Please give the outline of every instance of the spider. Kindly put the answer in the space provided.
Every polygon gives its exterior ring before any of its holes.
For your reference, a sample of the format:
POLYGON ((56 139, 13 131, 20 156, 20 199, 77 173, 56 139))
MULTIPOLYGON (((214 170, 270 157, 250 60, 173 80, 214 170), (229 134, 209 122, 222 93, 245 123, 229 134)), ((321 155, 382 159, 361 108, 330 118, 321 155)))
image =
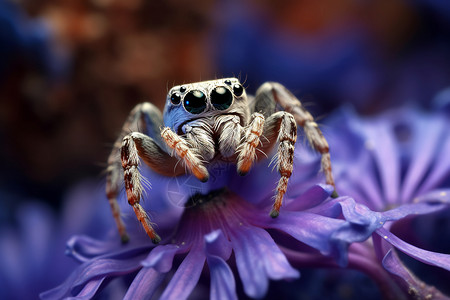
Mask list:
MULTIPOLYGON (((256 161, 261 158, 278 143, 276 165, 281 176, 276 189, 276 193, 270 216, 274 218, 278 216, 293 168, 294 149, 297 138, 297 124, 302 127, 311 146, 321 154, 321 164, 327 183, 334 187, 328 143, 309 112, 305 109, 297 98, 279 83, 271 82, 264 83, 257 91, 254 97, 246 94, 244 87, 237 78, 225 78, 175 86, 168 93, 163 114, 151 103, 141 103, 134 108, 127 119, 108 159, 106 192, 119 233, 123 242, 129 241, 125 226, 121 218, 117 198, 122 182, 122 172, 128 201, 141 224, 153 243, 158 243, 160 238, 152 226, 148 215, 140 204, 143 190, 139 168, 140 159, 154 171, 165 176, 178 176, 190 173, 203 182, 209 179, 208 164, 219 159, 236 164, 238 174, 245 175, 256 161), (280 107, 285 110, 277 111, 275 107, 280 107), (262 135, 267 142, 260 142, 262 135)), ((333 196, 338 196, 334 191, 333 196)))

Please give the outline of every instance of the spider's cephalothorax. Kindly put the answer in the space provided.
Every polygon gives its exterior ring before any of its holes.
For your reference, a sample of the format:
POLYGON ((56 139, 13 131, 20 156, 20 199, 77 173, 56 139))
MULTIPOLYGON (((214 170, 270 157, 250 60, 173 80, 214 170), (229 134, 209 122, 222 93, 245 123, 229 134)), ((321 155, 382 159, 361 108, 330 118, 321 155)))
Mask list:
POLYGON ((126 242, 128 238, 116 199, 122 180, 122 171, 128 201, 145 230, 154 243, 161 241, 152 227, 148 216, 140 204, 143 190, 138 166, 141 158, 153 171, 166 176, 178 176, 189 172, 203 182, 209 179, 208 166, 212 161, 218 159, 236 163, 238 174, 245 175, 254 163, 278 143, 276 165, 281 177, 278 184, 274 203, 270 214, 273 218, 278 216, 282 202, 293 167, 294 148, 297 137, 297 124, 302 127, 311 146, 322 155, 322 168, 325 174, 327 183, 334 186, 328 144, 310 113, 304 109, 299 100, 284 87, 277 83, 269 82, 262 85, 253 97, 247 96, 242 84, 234 77, 175 86, 169 91, 164 111, 164 122, 160 111, 150 103, 143 103, 135 106, 127 120, 108 160, 107 184, 106 191, 122 240, 126 242), (265 136, 264 143, 260 143, 260 136, 265 136), (276 111, 275 107, 281 107, 285 111, 276 111), (180 159, 184 164, 179 164, 180 159))

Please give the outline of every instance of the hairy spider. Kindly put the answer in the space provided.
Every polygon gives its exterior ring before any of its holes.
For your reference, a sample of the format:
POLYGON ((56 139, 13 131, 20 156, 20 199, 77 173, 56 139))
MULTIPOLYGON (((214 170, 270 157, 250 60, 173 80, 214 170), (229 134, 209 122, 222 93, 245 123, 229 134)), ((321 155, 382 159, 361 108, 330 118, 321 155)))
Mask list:
POLYGON ((328 144, 310 113, 301 104, 297 98, 279 83, 267 82, 258 89, 254 97, 248 96, 237 78, 226 78, 174 86, 168 93, 164 110, 164 122, 160 111, 150 103, 139 104, 132 110, 108 159, 106 192, 122 241, 127 242, 128 238, 116 199, 121 185, 122 170, 128 201, 146 232, 154 243, 158 243, 160 238, 152 227, 148 216, 140 204, 143 191, 138 165, 141 159, 154 171, 165 176, 177 176, 190 173, 203 182, 209 179, 208 166, 211 162, 218 159, 235 163, 239 174, 244 175, 248 172, 255 161, 264 157, 263 153, 269 151, 278 143, 276 166, 281 176, 276 191, 275 201, 269 216, 277 218, 293 167, 294 148, 297 138, 297 124, 302 127, 311 146, 322 155, 321 163, 326 179, 326 183, 334 186, 328 144), (260 136, 264 136, 267 142, 260 143, 260 136), (276 111, 276 107, 281 107, 285 111, 276 111), (144 134, 138 130, 146 131, 149 135, 144 134))

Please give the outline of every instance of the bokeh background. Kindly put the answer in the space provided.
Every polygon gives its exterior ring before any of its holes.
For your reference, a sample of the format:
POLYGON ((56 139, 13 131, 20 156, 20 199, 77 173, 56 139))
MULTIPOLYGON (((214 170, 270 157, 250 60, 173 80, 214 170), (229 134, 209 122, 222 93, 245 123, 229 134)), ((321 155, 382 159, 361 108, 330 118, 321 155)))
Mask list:
POLYGON ((271 0, 179 0, 153 1, 141 0, 0 0, 0 226, 9 228, 20 223, 23 204, 31 201, 43 203, 56 215, 64 210, 67 195, 73 186, 90 178, 101 179, 109 152, 130 110, 139 102, 150 101, 162 109, 168 89, 173 85, 228 76, 238 76, 251 94, 265 81, 278 81, 287 86, 320 120, 342 105, 351 105, 362 114, 371 114, 410 102, 428 109, 450 99, 450 3, 446 0, 289 0, 285 1, 271 0))

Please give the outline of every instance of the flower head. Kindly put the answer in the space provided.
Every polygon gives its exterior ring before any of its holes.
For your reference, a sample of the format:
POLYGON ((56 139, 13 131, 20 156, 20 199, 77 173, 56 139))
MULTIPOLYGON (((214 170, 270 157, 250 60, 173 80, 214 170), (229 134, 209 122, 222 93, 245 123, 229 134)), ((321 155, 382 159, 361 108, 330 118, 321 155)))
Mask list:
POLYGON ((423 250, 400 239, 391 229, 401 233, 413 230, 407 224, 396 222, 405 218, 428 214, 448 208, 450 203, 450 161, 447 156, 450 151, 450 135, 448 131, 449 122, 445 115, 437 113, 425 113, 412 108, 403 108, 388 112, 381 116, 372 118, 359 118, 349 111, 342 113, 330 123, 333 129, 339 131, 339 139, 331 140, 331 147, 336 150, 333 157, 337 184, 341 193, 351 196, 355 201, 340 202, 344 218, 365 228, 369 234, 373 232, 375 252, 387 270, 401 279, 399 284, 407 290, 413 290, 437 295, 438 292, 422 288, 420 283, 404 266, 393 249, 399 250, 419 261, 450 270, 450 255, 423 250))
POLYGON ((53 299, 71 296, 82 296, 90 298, 97 294, 104 284, 113 278, 136 274, 125 296, 126 300, 159 295, 164 299, 170 298, 185 299, 194 291, 206 266, 210 277, 210 298, 223 298, 232 299, 237 297, 236 273, 246 295, 255 298, 263 297, 268 289, 269 280, 290 279, 299 277, 299 272, 292 267, 283 252, 287 249, 285 245, 304 252, 334 258, 338 264, 344 265, 347 260, 347 249, 349 244, 367 237, 356 232, 350 222, 339 218, 334 204, 348 198, 334 199, 329 198, 333 188, 325 185, 312 185, 309 180, 317 171, 315 161, 301 158, 302 147, 297 147, 296 164, 300 169, 293 173, 280 217, 274 219, 269 216, 274 191, 279 175, 267 168, 267 163, 258 163, 246 177, 239 177, 232 165, 211 166, 209 183, 201 183, 187 176, 176 178, 159 178, 150 172, 145 175, 156 183, 148 194, 161 201, 152 206, 149 200, 145 202, 147 211, 153 212, 152 220, 158 225, 163 239, 158 246, 153 245, 134 218, 126 219, 130 235, 130 243, 121 246, 116 233, 111 238, 101 241, 84 236, 75 236, 68 242, 68 253, 83 264, 60 286, 41 295, 42 299, 53 299))

